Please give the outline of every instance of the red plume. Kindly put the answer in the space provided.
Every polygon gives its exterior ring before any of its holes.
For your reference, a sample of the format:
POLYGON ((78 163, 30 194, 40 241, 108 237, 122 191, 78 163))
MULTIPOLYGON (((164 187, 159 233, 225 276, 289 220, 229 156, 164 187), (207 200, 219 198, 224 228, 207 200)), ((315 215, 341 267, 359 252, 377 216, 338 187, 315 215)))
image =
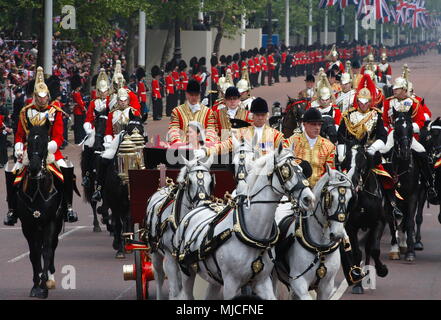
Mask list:
POLYGON ((372 98, 372 103, 373 101, 372 107, 376 106, 374 105, 376 100, 376 87, 374 82, 368 74, 364 74, 362 78, 359 83, 354 99, 353 107, 357 109, 358 107, 357 100, 358 102, 358 94, 361 89, 366 88, 370 91, 372 98))

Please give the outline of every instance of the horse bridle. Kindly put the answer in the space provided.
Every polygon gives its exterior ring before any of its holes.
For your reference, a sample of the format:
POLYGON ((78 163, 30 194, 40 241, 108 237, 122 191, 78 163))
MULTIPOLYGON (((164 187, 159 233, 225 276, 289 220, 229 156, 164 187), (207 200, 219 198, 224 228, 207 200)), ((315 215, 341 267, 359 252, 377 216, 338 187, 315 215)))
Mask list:
MULTIPOLYGON (((196 170, 192 170, 187 173, 187 177, 184 183, 187 188, 186 187, 187 196, 191 203, 196 203, 199 201, 207 200, 210 196, 210 193, 205 189, 204 182, 204 172, 209 172, 209 170, 200 168, 196 170), (196 172, 197 183, 197 187, 195 195, 192 197, 190 193, 190 189, 189 187, 191 184, 189 177, 189 174, 195 172, 196 172)), ((211 192, 213 188, 215 183, 214 180, 214 175, 212 175, 212 180, 210 184, 210 190, 211 192)))
POLYGON ((245 159, 246 157, 245 152, 244 150, 240 150, 239 155, 239 160, 238 167, 237 171, 235 175, 235 180, 236 178, 237 182, 241 181, 245 181, 248 174, 248 172, 246 168, 245 159))
POLYGON ((321 199, 323 199, 322 204, 322 210, 326 215, 328 221, 334 221, 342 223, 346 222, 349 214, 348 209, 346 203, 346 193, 348 188, 352 190, 352 182, 350 186, 330 186, 327 183, 322 190, 321 195, 321 199), (338 205, 336 209, 332 215, 329 214, 329 210, 332 206, 333 200, 333 196, 331 195, 331 191, 337 188, 338 190, 338 205))

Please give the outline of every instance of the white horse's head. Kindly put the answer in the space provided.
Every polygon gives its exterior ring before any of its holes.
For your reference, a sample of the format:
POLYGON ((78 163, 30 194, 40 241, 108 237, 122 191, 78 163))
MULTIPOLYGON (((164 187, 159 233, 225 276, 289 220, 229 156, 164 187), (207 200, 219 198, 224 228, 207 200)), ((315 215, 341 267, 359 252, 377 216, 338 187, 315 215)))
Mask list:
POLYGON ((289 196, 294 202, 296 202, 300 209, 305 210, 309 210, 313 208, 315 201, 315 196, 309 187, 309 183, 303 173, 301 166, 297 163, 292 150, 291 149, 283 148, 281 144, 278 149, 274 154, 274 164, 273 171, 277 177, 277 182, 283 189, 285 194, 289 196))
POLYGON ((248 173, 252 170, 254 153, 252 145, 247 140, 242 137, 239 142, 236 138, 234 134, 232 135, 233 147, 233 162, 235 169, 235 178, 237 182, 236 194, 241 195, 245 195, 248 187, 247 182, 248 173))
POLYGON ((181 170, 177 179, 177 183, 184 184, 189 200, 194 204, 202 200, 207 200, 211 195, 214 190, 214 177, 210 173, 210 168, 214 160, 215 159, 211 156, 204 162, 202 162, 201 159, 194 159, 190 161, 182 157, 182 159, 185 165, 181 170))
POLYGON ((346 235, 344 225, 347 220, 349 212, 348 211, 348 204, 353 195, 353 186, 351 179, 355 169, 351 169, 347 175, 344 174, 327 166, 327 177, 324 177, 325 180, 315 186, 320 189, 316 191, 321 193, 322 212, 329 226, 329 236, 331 241, 342 239, 346 235))

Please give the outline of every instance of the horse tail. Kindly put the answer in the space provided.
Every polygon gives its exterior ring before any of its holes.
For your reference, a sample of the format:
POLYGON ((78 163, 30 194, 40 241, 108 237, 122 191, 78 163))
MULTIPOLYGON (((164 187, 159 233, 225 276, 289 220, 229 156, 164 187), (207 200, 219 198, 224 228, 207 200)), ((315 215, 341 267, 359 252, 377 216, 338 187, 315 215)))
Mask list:
POLYGON ((91 164, 95 163, 94 158, 93 152, 89 152, 85 150, 81 152, 81 167, 82 177, 83 179, 85 175, 89 170, 89 176, 90 182, 87 186, 83 185, 83 198, 84 202, 89 203, 93 202, 92 201, 92 196, 94 192, 94 187, 95 173, 92 172, 92 165, 91 164))

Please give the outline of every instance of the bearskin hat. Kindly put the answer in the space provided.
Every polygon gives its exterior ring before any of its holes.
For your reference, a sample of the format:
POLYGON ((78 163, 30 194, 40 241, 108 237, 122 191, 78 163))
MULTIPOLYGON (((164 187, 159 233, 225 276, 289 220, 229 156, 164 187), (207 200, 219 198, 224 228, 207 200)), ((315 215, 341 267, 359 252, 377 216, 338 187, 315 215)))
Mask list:
POLYGON ((145 70, 141 67, 138 67, 135 74, 138 81, 139 81, 146 76, 145 70))
POLYGON ((203 66, 206 65, 206 59, 205 57, 201 57, 198 62, 199 66, 203 66))
POLYGON ((240 54, 241 60, 246 60, 248 56, 247 51, 242 51, 240 54))
POLYGON ((165 65, 165 72, 167 73, 172 71, 173 70, 171 62, 167 62, 165 65))
POLYGON ((231 55, 229 55, 226 57, 226 61, 228 65, 232 63, 233 59, 231 55))
POLYGON ((180 60, 179 62, 178 69, 179 67, 179 71, 184 71, 184 69, 186 69, 188 67, 185 61, 184 60, 180 60))
POLYGON ((233 60, 234 62, 238 62, 240 58, 240 57, 239 53, 235 53, 233 56, 233 60))
POLYGON ((46 82, 49 92, 51 98, 53 101, 56 97, 61 96, 60 85, 61 87, 60 80, 57 76, 51 75, 46 81, 46 82))
POLYGON ((218 59, 217 57, 213 55, 210 59, 210 62, 211 66, 216 66, 218 63, 218 59))
POLYGON ((251 50, 248 50, 247 54, 248 58, 252 58, 253 56, 253 50, 249 49, 251 50))
POLYGON ((198 61, 197 56, 196 58, 195 56, 191 58, 189 62, 190 67, 193 68, 196 63, 197 65, 198 61))
POLYGON ((72 90, 74 90, 81 86, 81 78, 79 74, 76 74, 72 76, 70 80, 72 90))
POLYGON ((159 66, 156 65, 152 67, 151 72, 152 77, 155 77, 161 74, 161 70, 160 70, 159 66))
POLYGON ((221 60, 219 61, 223 64, 226 63, 226 56, 225 55, 221 55, 219 60, 221 60))
POLYGON ((257 48, 254 48, 253 51, 253 55, 256 56, 259 52, 257 48))
POLYGON ((261 55, 265 55, 266 53, 266 48, 262 47, 261 47, 259 51, 259 52, 261 55))

